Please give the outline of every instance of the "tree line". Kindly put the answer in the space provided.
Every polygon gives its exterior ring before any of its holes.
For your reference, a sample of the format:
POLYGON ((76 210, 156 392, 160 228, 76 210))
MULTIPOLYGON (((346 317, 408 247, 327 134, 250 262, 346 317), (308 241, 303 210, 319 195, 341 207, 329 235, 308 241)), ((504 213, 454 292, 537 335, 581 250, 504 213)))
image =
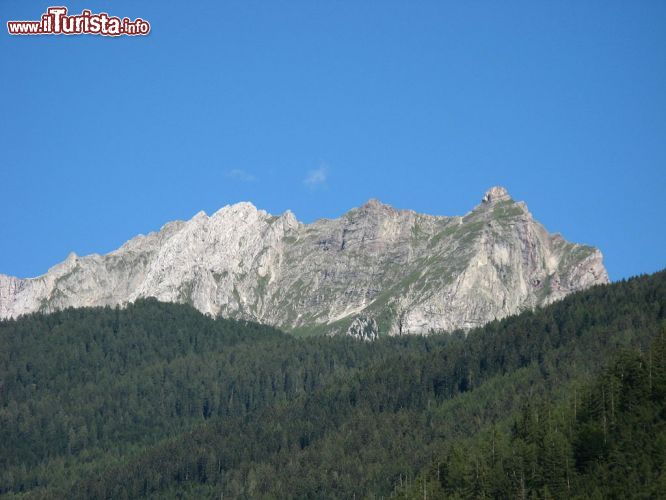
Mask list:
POLYGON ((583 496, 619 497, 628 492, 654 492, 663 479, 663 457, 656 450, 663 439, 663 340, 666 305, 666 271, 576 293, 553 305, 489 324, 476 330, 419 337, 394 337, 366 343, 343 337, 297 339, 273 328, 244 321, 209 318, 188 306, 143 299, 125 308, 72 309, 0 322, 0 494, 30 498, 179 498, 183 496, 257 498, 499 497, 512 496, 553 498, 583 496), (650 431, 657 437, 649 444, 645 438, 650 431), (619 363, 610 364, 622 352, 619 363))

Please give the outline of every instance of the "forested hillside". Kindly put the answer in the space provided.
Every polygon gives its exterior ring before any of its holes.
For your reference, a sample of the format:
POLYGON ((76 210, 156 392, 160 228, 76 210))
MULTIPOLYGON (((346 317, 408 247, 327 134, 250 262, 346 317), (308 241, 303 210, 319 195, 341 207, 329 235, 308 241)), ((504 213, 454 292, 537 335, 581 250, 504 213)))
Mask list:
POLYGON ((218 497, 245 498, 460 497, 654 496, 664 491, 664 333, 666 317, 666 271, 574 294, 546 308, 524 313, 467 333, 387 338, 368 343, 342 337, 297 339, 262 325, 206 317, 187 306, 143 300, 125 309, 73 309, 0 322, 0 493, 30 498, 218 497))
POLYGON ((444 453, 439 455, 409 484, 401 485, 397 498, 572 498, 666 498, 666 328, 662 330, 647 353, 625 350, 616 355, 616 359, 594 382, 573 390, 557 404, 544 396, 535 400, 527 399, 515 416, 510 430, 494 426, 471 439, 450 443, 444 453))

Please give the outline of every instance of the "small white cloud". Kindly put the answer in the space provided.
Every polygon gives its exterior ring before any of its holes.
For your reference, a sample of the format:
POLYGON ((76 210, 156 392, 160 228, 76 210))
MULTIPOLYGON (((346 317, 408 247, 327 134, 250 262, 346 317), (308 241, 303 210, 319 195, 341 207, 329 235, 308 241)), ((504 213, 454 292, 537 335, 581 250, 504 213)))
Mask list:
POLYGON ((315 189, 319 187, 325 186, 327 179, 328 173, 328 169, 324 164, 318 168, 309 171, 304 181, 303 181, 306 186, 311 189, 315 189))
POLYGON ((255 176, 241 169, 233 169, 226 172, 226 177, 243 182, 253 182, 257 179, 255 176))

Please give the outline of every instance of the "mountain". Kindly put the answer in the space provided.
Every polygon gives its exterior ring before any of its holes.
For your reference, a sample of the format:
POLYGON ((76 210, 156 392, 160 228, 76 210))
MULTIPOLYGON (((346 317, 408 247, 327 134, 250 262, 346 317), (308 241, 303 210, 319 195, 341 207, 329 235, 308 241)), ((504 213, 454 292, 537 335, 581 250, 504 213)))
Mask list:
POLYGON ((475 327, 536 306, 548 304, 572 292, 609 281, 600 252, 593 247, 566 242, 559 234, 550 234, 532 216, 523 202, 515 202, 504 188, 495 187, 486 192, 478 206, 464 216, 436 216, 395 209, 374 199, 336 219, 322 219, 309 224, 300 223, 290 211, 275 217, 246 202, 224 207, 209 217, 202 211, 188 221, 169 222, 158 232, 137 236, 108 255, 71 256, 38 278, 23 279, 0 275, 0 319, 37 311, 48 312, 74 306, 126 305, 140 298, 154 297, 162 301, 187 303, 207 314, 257 321, 299 333, 349 333, 363 338, 475 327))

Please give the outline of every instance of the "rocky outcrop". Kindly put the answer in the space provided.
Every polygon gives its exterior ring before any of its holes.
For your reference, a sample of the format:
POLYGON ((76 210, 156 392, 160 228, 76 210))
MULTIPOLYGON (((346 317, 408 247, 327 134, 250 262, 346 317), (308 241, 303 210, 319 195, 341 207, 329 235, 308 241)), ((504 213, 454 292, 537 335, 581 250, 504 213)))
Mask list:
POLYGON ((353 320, 346 333, 350 336, 358 340, 371 341, 376 340, 378 336, 378 328, 376 320, 374 318, 370 318, 363 316, 358 316, 353 320))
POLYGON ((224 207, 210 217, 201 212, 188 221, 169 222, 158 232, 136 237, 109 254, 80 257, 73 254, 39 278, 23 279, 0 275, 0 317, 8 318, 36 311, 51 311, 70 306, 122 305, 145 296, 165 301, 189 303, 204 313, 254 320, 305 333, 347 333, 355 335, 370 325, 375 334, 424 334, 436 330, 466 329, 559 299, 572 292, 609 281, 598 249, 565 241, 559 234, 551 235, 534 219, 523 202, 514 202, 504 188, 494 187, 483 196, 481 203, 465 216, 448 217, 419 214, 410 210, 398 210, 374 199, 336 219, 322 219, 310 224, 299 223, 290 211, 275 217, 246 202, 224 207))

